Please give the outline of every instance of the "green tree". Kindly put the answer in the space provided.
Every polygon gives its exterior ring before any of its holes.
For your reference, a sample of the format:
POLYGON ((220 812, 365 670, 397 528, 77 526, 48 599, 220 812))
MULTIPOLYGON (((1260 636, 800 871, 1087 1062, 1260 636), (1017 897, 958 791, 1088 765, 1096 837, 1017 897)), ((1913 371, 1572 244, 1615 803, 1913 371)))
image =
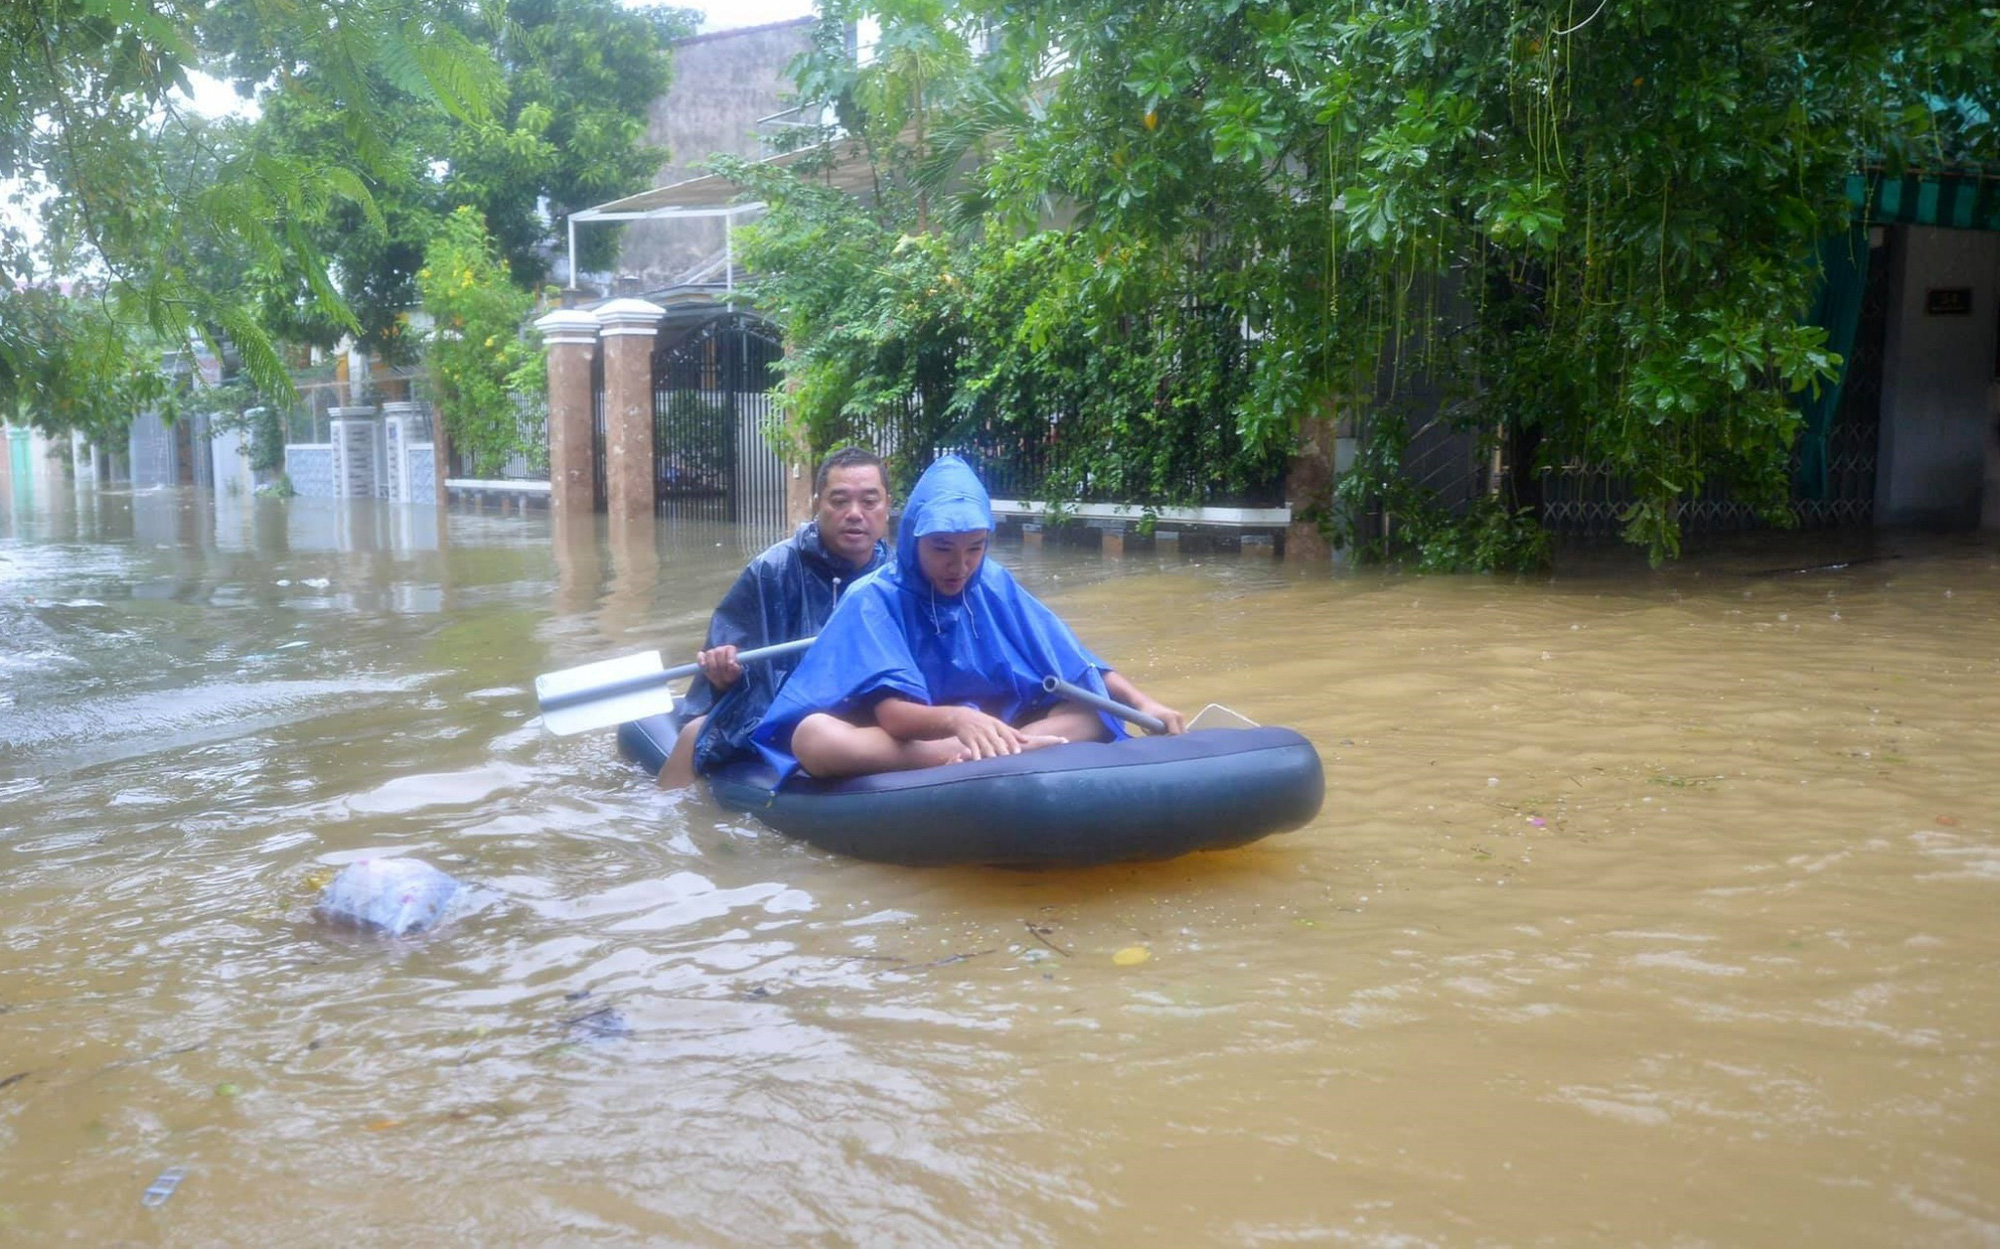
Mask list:
MULTIPOLYGON (((1598 5, 1515 0, 966 0, 885 14, 885 44, 896 20, 992 34, 992 48, 943 92, 926 82, 925 150, 896 150, 878 137, 889 128, 908 149, 917 131, 884 122, 898 93, 861 90, 869 72, 822 52, 801 65, 801 90, 836 103, 848 133, 865 139, 883 189, 866 213, 890 237, 937 226, 908 206, 906 187, 957 185, 959 210, 937 271, 995 300, 951 313, 954 324, 1016 327, 1010 351, 1074 338, 1105 359, 1016 350, 1015 402, 1074 386, 1094 368, 1103 384, 1145 386, 1150 417, 1188 404, 1231 428, 1233 466, 1289 450, 1302 420, 1337 411, 1360 418, 1378 473, 1351 477, 1348 489, 1429 514, 1438 547, 1501 562, 1524 550, 1515 487, 1544 467, 1581 460, 1611 468, 1631 483, 1627 536, 1661 558, 1678 550, 1678 502, 1718 483, 1782 519, 1798 394, 1837 365, 1806 316, 1816 283, 1815 245, 1847 220, 1841 180, 1864 163, 1983 163, 2000 155, 2000 9, 1962 0, 1894 0, 1867 6, 1776 6, 1749 0, 1604 0, 1598 5), (1446 397, 1442 416, 1501 448, 1516 468, 1468 518, 1453 522, 1396 473, 1391 455, 1411 379, 1446 397), (1202 368, 1154 346, 1159 336, 1191 343, 1187 309, 1221 311, 1241 325, 1240 350, 1202 368), (1059 222, 1067 258, 1029 297, 985 279, 1023 261, 1028 240, 1059 222)), ((855 287, 820 307, 805 299, 813 253, 786 240, 827 230, 824 210, 791 214, 783 188, 762 188, 781 200, 752 243, 806 379, 794 406, 807 420, 893 390, 912 356, 893 342, 907 325, 929 335, 938 318, 897 312, 931 297, 890 251, 834 253, 855 287)), ((1130 405, 1087 454, 1087 473, 1115 472, 1127 437, 1146 437, 1130 405)), ((1002 375, 961 369, 950 402, 963 412, 1002 375)), ((975 332, 959 358, 994 358, 975 332)))
POLYGON ((763 306, 786 327, 788 435, 807 452, 893 425, 907 461, 893 466, 904 479, 921 469, 926 448, 947 444, 982 455, 992 465, 1029 460, 1029 475, 1004 485, 1059 502, 1108 498, 1179 504, 1239 493, 1279 467, 1271 448, 1245 447, 1236 428, 1206 414, 1228 410, 1247 383, 1237 317, 1212 288, 1139 251, 1110 283, 1085 233, 1011 228, 994 213, 990 187, 958 176, 1026 123, 1033 82, 1022 64, 976 53, 976 27, 945 22, 938 5, 919 2, 884 10, 877 58, 864 68, 849 59, 839 28, 847 13, 832 11, 798 70, 802 89, 824 93, 842 126, 818 135, 820 156, 864 160, 873 171, 873 192, 864 202, 784 172, 725 164, 772 211, 740 236, 763 306))
MULTIPOLYGON (((551 154, 538 182, 528 183, 506 164, 506 151, 492 155, 471 144, 454 155, 454 166, 482 190, 479 203, 519 283, 533 287, 548 276, 548 245, 565 236, 569 213, 646 188, 669 154, 644 142, 650 106, 670 85, 672 44, 699 29, 699 12, 667 5, 633 9, 614 0, 507 0, 504 22, 478 31, 508 72, 508 127, 538 133, 551 154)), ((609 263, 615 253, 616 232, 596 229, 579 235, 580 265, 592 269, 609 263)))
POLYGON ((453 212, 431 242, 417 276, 426 310, 435 321, 424 348, 437 412, 448 433, 452 449, 470 459, 473 474, 494 477, 512 456, 545 454, 545 414, 539 410, 546 397, 545 359, 537 341, 523 328, 535 298, 513 284, 507 263, 476 210, 468 206, 453 212))
POLYGON ((347 315, 308 232, 339 202, 371 212, 366 181, 386 101, 375 70, 416 96, 473 119, 484 115, 494 82, 490 60, 437 26, 423 3, 392 11, 356 0, 317 0, 280 6, 182 0, 136 5, 114 0, 24 0, 0 8, 0 180, 8 180, 10 213, 0 235, 0 406, 53 431, 81 427, 101 436, 117 428, 158 388, 156 352, 185 345, 191 333, 225 331, 262 385, 284 387, 282 362, 240 287, 200 280, 218 255, 297 271, 323 315, 338 321, 347 315), (184 105, 191 69, 212 63, 279 98, 317 96, 324 108, 342 113, 355 142, 335 159, 313 160, 227 148, 184 105), (290 68, 307 63, 337 68, 308 82, 290 68))
MULTIPOLYGON (((403 104, 377 130, 378 157, 370 186, 375 214, 339 206, 312 230, 318 248, 333 259, 334 280, 357 318, 353 326, 325 316, 313 292, 309 273, 289 264, 264 271, 258 286, 262 315, 275 334, 327 347, 352 328, 369 352, 394 361, 413 358, 402 320, 417 301, 416 273, 445 219, 462 204, 478 208, 519 286, 533 290, 547 274, 550 247, 565 234, 568 212, 643 188, 666 154, 642 143, 649 105, 669 81, 671 39, 692 30, 694 15, 679 9, 630 10, 611 0, 508 0, 503 4, 453 7, 456 36, 487 51, 505 76, 491 116, 469 117, 424 102, 378 71, 378 88, 403 104)), ((330 160, 353 143, 348 116, 310 94, 267 108, 252 139, 256 151, 287 159, 330 160)), ((584 263, 603 263, 616 239, 608 232, 592 231, 584 236, 584 263)), ((313 81, 329 70, 306 64, 296 72, 313 81)))

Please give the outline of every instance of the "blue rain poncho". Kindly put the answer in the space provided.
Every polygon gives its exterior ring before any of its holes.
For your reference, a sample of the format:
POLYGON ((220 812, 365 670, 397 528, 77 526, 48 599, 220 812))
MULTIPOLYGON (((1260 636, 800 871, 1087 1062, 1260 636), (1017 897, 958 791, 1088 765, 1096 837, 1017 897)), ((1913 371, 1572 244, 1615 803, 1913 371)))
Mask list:
MULTIPOLYGON (((712 614, 704 650, 727 644, 747 650, 812 636, 828 621, 844 591, 887 561, 887 544, 877 541, 867 563, 857 569, 824 548, 815 522, 807 521, 792 536, 766 549, 746 567, 712 614)), ((694 768, 704 776, 732 760, 754 755, 749 736, 800 659, 794 654, 745 665, 741 680, 720 694, 705 678, 697 674, 682 704, 685 716, 708 715, 709 719, 695 742, 694 768)))
MULTIPOLYGON (((1106 666, 1082 645, 1069 628, 989 555, 959 596, 940 596, 920 569, 917 540, 926 535, 993 529, 988 493, 962 458, 947 455, 930 465, 911 494, 900 522, 895 560, 851 588, 753 732, 752 741, 783 778, 799 768, 789 749, 792 732, 807 715, 821 711, 864 720, 876 700, 889 694, 929 705, 970 705, 1017 726, 1050 710, 1056 700, 1041 687, 1049 673, 1103 695, 1106 666)), ((1111 737, 1125 736, 1121 722, 1102 717, 1111 737)))

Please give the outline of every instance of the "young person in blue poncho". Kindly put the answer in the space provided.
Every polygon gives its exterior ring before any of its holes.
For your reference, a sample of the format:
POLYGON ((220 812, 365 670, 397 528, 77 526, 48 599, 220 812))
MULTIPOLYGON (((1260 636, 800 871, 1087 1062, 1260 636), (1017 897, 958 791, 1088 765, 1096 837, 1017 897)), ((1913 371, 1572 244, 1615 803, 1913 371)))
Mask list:
POLYGON ((931 464, 912 492, 900 523, 895 560, 851 588, 750 737, 783 778, 800 769, 817 778, 836 778, 1015 754, 1060 742, 1124 736, 1122 722, 1044 693, 1042 679, 1051 674, 1156 715, 1176 734, 1186 729, 1183 715, 1151 698, 1086 650, 1067 626, 985 554, 993 523, 988 495, 967 463, 954 455, 931 464))
POLYGON ((796 657, 778 657, 748 667, 737 661, 737 652, 812 637, 828 619, 846 590, 887 561, 885 536, 891 503, 883 460, 859 447, 847 447, 830 454, 815 476, 814 517, 786 539, 771 546, 747 566, 714 611, 704 647, 695 657, 702 668, 681 704, 688 718, 658 777, 662 788, 681 788, 732 760, 755 754, 749 736, 798 661, 796 657))

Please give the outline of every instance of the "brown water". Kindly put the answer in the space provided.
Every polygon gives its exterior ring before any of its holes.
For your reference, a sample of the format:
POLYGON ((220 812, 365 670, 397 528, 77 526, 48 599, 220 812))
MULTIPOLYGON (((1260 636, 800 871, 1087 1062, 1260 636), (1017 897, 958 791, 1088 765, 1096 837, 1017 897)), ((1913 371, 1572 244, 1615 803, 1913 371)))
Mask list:
POLYGON ((1327 763, 1328 805, 1313 826, 1241 851, 1089 872, 914 871, 839 860, 653 786, 613 757, 606 734, 550 740, 531 723, 534 673, 658 644, 685 653, 754 539, 728 531, 681 531, 634 552, 593 535, 557 549, 538 518, 421 513, 159 493, 51 496, 0 522, 0 1238, 24 1243, 334 1243, 390 1236, 441 1243, 940 1244, 2000 1243, 2000 550, 1987 540, 1757 540, 1653 574, 1621 553, 1527 580, 1293 571, 1256 558, 999 551, 1101 653, 1186 710, 1212 699, 1311 736, 1327 763), (423 856, 477 886, 472 902, 436 934, 400 945, 327 932, 310 919, 314 891, 341 862, 389 850, 423 856), (141 1191, 168 1165, 189 1173, 164 1207, 142 1209, 141 1191), (1759 575, 1861 555, 1844 569, 1759 575))

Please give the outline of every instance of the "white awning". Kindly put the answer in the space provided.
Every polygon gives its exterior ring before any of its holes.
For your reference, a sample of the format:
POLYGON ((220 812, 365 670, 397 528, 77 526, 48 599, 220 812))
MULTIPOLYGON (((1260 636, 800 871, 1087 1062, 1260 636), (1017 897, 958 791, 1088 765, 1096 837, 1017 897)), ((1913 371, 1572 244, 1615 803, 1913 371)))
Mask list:
MULTIPOLYGON (((724 219, 728 266, 732 272, 728 285, 733 290, 733 227, 737 216, 759 212, 767 206, 761 201, 744 198, 742 187, 720 175, 711 174, 660 187, 571 213, 568 219, 569 282, 576 285, 576 229, 577 223, 708 218, 724 219)), ((853 195, 874 190, 874 173, 858 144, 842 138, 770 157, 755 163, 758 168, 790 169, 805 164, 799 175, 853 195)))
MULTIPOLYGON (((743 199, 743 189, 721 175, 710 174, 645 191, 573 213, 570 219, 588 221, 650 219, 657 218, 731 216, 763 205, 756 201, 743 199)), ((817 166, 802 171, 802 175, 853 195, 873 190, 873 173, 865 155, 853 144, 843 140, 780 154, 755 163, 755 167, 785 169, 817 161, 817 166), (836 145, 848 148, 844 153, 836 145)))

